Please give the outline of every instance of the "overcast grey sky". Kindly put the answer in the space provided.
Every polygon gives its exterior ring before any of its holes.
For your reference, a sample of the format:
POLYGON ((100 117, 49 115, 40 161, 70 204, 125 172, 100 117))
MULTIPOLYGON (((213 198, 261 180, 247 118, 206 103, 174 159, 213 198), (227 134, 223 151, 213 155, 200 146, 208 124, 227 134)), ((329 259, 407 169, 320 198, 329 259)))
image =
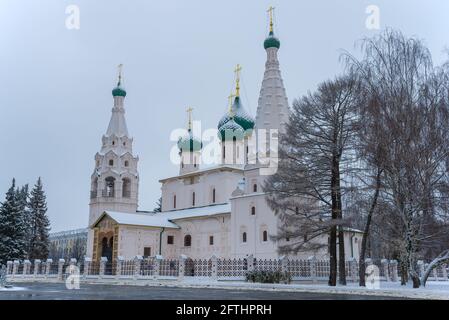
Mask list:
POLYGON ((201 119, 203 128, 214 127, 226 110, 227 98, 233 84, 233 68, 239 62, 242 66, 242 96, 245 107, 254 115, 264 69, 265 53, 262 45, 268 29, 267 7, 276 6, 276 33, 281 40, 280 61, 285 85, 290 102, 316 87, 318 83, 339 73, 342 69, 338 60, 341 49, 353 50, 355 41, 380 31, 365 28, 366 7, 373 4, 379 6, 381 28, 392 27, 425 40, 432 53, 435 63, 440 63, 446 59, 445 49, 449 41, 449 0, 397 0, 373 1, 354 0, 248 1, 234 0, 218 1, 70 0, 0 0, 0 111, 0 195, 2 200, 13 176, 19 185, 35 182, 38 176, 42 176, 48 199, 48 210, 53 232, 87 226, 90 178, 94 165, 94 155, 101 147, 101 137, 106 131, 112 105, 111 91, 116 81, 116 65, 124 63, 124 82, 128 95, 125 101, 128 128, 134 139, 134 151, 140 156, 140 210, 151 210, 160 195, 159 179, 176 174, 179 169, 169 162, 169 151, 173 143, 169 141, 170 131, 186 124, 186 106, 194 106, 194 119, 201 119), (68 30, 65 25, 67 5, 76 4, 80 9, 80 30, 68 30))

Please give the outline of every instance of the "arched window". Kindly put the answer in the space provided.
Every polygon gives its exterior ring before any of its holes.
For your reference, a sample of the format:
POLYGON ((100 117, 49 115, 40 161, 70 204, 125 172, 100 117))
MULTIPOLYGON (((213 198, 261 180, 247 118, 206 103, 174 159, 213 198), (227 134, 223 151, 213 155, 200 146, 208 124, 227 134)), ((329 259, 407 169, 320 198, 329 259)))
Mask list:
POLYGON ((111 158, 109 161, 109 166, 113 166, 114 164, 114 162, 111 158))
POLYGON ((253 192, 257 192, 258 187, 257 184, 254 184, 253 187, 253 192))
POLYGON ((257 207, 253 206, 251 208, 251 215, 256 215, 256 208, 257 207))
POLYGON ((115 178, 111 177, 109 177, 105 179, 105 190, 103 190, 103 196, 106 197, 114 197, 115 195, 115 178))
POLYGON ((174 195, 173 198, 173 208, 176 209, 176 195, 174 195))
POLYGON ((263 237, 262 238, 263 242, 267 242, 268 240, 268 234, 266 230, 264 230, 263 233, 263 237))
POLYGON ((225 156, 226 150, 225 146, 223 146, 223 150, 222 155, 223 153, 223 159, 225 159, 225 156))
POLYGON ((247 242, 247 234, 248 233, 244 232, 242 234, 242 242, 245 243, 247 242))
POLYGON ((129 162, 127 159, 124 163, 125 167, 129 167, 129 162))
POLYGON ((215 203, 216 201, 216 191, 215 187, 212 191, 212 203, 215 203))
POLYGON ((196 196, 195 192, 193 192, 192 195, 192 206, 195 206, 196 198, 195 200, 196 196))
POLYGON ((122 181, 122 197, 126 198, 130 198, 131 196, 131 180, 128 178, 124 178, 122 181))
POLYGON ((191 235, 186 235, 184 238, 184 246, 187 247, 191 247, 191 235))

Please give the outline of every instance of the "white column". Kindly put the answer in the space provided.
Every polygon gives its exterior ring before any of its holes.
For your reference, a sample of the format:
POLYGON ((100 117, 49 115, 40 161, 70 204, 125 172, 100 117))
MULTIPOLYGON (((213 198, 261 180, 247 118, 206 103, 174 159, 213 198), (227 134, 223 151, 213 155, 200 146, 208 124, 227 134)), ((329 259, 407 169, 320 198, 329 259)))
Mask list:
POLYGON ((391 279, 393 282, 397 282, 399 277, 398 276, 398 264, 397 260, 390 260, 390 264, 392 265, 392 270, 391 279))
POLYGON ((25 260, 24 262, 23 275, 28 275, 30 272, 31 261, 29 260, 25 260))
POLYGON ((41 260, 37 259, 34 262, 34 277, 36 277, 39 273, 39 269, 41 264, 41 260))
POLYGON ((119 278, 120 277, 122 273, 122 270, 124 258, 125 257, 119 256, 117 258, 116 274, 116 278, 119 278))
POLYGON ((47 259, 46 262, 46 268, 45 277, 48 277, 50 273, 51 265, 53 262, 53 260, 51 259, 47 259))
POLYGON ((389 272, 389 261, 386 259, 382 259, 381 262, 382 267, 384 272, 385 278, 385 279, 388 283, 390 281, 389 272))
POLYGON ((58 264, 58 279, 61 280, 63 279, 63 268, 65 261, 64 259, 59 259, 58 264))
POLYGON ((217 281, 218 279, 218 257, 214 255, 211 258, 211 264, 212 262, 211 270, 212 280, 217 281))
POLYGON ((108 260, 107 257, 101 257, 100 261, 99 276, 100 278, 104 276, 105 274, 105 270, 106 264, 108 260))
POLYGON ((187 259, 187 256, 182 254, 179 259, 179 265, 178 280, 181 281, 184 279, 185 273, 185 263, 187 259))
POLYGON ((90 265, 92 261, 93 260, 89 257, 85 257, 84 260, 84 269, 83 274, 85 278, 89 275, 89 271, 90 265))
POLYGON ((317 280, 317 268, 316 257, 314 256, 308 258, 309 261, 310 271, 311 280, 314 282, 318 281, 317 280))

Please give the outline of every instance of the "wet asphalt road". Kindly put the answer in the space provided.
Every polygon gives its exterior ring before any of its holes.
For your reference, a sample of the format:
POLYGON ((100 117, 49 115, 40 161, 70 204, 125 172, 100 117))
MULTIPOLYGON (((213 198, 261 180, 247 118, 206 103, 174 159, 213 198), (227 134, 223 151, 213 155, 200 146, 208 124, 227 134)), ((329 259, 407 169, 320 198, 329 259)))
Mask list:
POLYGON ((281 292, 246 290, 238 290, 203 288, 182 288, 162 287, 140 286, 122 286, 87 284, 81 284, 80 290, 70 290, 66 289, 65 284, 39 283, 13 283, 15 287, 27 288, 24 290, 0 290, 0 300, 376 300, 395 299, 390 297, 378 297, 348 294, 330 294, 295 292, 281 292))

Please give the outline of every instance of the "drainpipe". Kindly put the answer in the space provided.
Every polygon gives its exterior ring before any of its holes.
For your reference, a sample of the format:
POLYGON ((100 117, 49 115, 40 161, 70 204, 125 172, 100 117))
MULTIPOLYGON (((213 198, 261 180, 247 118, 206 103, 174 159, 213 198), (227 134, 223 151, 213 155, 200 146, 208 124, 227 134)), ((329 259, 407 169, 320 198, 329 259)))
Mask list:
POLYGON ((162 255, 162 237, 163 233, 165 230, 165 228, 162 228, 160 234, 159 250, 159 255, 163 256, 162 255))

